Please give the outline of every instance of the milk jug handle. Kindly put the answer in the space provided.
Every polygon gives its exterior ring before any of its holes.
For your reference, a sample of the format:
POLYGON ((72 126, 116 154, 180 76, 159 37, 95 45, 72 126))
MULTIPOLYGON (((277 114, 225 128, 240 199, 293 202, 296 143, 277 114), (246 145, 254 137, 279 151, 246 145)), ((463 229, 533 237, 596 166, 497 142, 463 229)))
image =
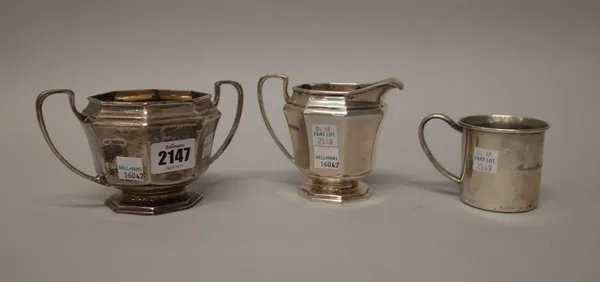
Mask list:
POLYGON ((227 80, 217 81, 215 84, 215 95, 213 101, 213 105, 217 106, 220 100, 221 92, 221 85, 226 84, 232 85, 236 89, 237 93, 237 105, 235 117, 232 127, 230 131, 225 139, 223 143, 212 157, 211 156, 210 162, 211 164, 218 159, 229 145, 235 135, 238 128, 243 110, 243 88, 238 82, 227 80))
POLYGON ((68 96, 71 109, 80 123, 85 120, 85 116, 78 112, 75 105, 74 91, 67 89, 58 89, 56 90, 48 90, 41 93, 37 97, 35 105, 36 109, 37 120, 45 140, 48 145, 57 158, 68 168, 79 176, 96 183, 103 185, 108 185, 105 180, 105 174, 99 173, 95 176, 90 175, 83 172, 75 167, 62 156, 53 143, 48 133, 43 115, 42 106, 46 98, 52 95, 62 93, 68 96))
POLYGON ((454 182, 458 184, 462 183, 462 177, 463 176, 459 177, 450 172, 441 165, 436 159, 433 155, 428 146, 425 140, 424 133, 424 127, 430 120, 437 119, 443 120, 445 122, 454 129, 459 132, 462 132, 463 130, 462 126, 461 126, 446 115, 437 113, 435 113, 427 116, 422 120, 419 126, 418 135, 421 146, 424 152, 430 161, 439 172, 444 176, 454 182))
POLYGON ((288 77, 282 74, 272 74, 261 77, 258 83, 257 93, 259 105, 262 117, 267 128, 267 129, 279 148, 290 161, 295 164, 295 159, 288 151, 280 141, 277 137, 269 121, 264 107, 263 98, 263 87, 265 82, 270 78, 279 78, 283 80, 283 96, 286 102, 290 100, 290 97, 288 93, 288 87, 289 81, 288 77))

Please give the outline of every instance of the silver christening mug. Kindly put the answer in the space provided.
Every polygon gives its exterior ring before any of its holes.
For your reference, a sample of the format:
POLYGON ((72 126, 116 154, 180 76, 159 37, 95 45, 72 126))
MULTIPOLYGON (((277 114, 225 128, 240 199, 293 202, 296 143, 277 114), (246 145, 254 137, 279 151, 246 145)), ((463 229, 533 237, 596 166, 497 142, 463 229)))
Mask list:
POLYGON ((220 81, 215 84, 215 94, 212 100, 210 94, 191 91, 165 90, 131 90, 110 92, 89 97, 87 106, 81 113, 76 109, 74 92, 68 89, 50 90, 40 93, 36 101, 36 110, 38 122, 42 133, 51 150, 62 163, 79 176, 102 185, 114 187, 122 191, 115 194, 105 201, 106 205, 117 213, 152 215, 167 213, 190 208, 200 201, 203 197, 198 193, 190 191, 185 187, 200 177, 228 146, 235 134, 241 117, 243 105, 243 90, 239 83, 232 81, 220 81), (49 137, 42 112, 42 104, 47 97, 58 93, 67 94, 71 110, 82 125, 90 145, 97 175, 89 175, 76 168, 61 155, 49 137), (221 113, 217 107, 220 100, 221 87, 224 83, 234 86, 238 93, 237 111, 233 125, 224 142, 212 156, 212 146, 214 135, 221 113))
POLYGON ((399 80, 392 78, 373 83, 326 83, 304 84, 293 87, 293 94, 288 94, 288 77, 281 74, 262 76, 258 83, 258 101, 263 119, 270 134, 286 157, 304 174, 311 180, 300 188, 297 192, 308 200, 340 203, 366 199, 371 195, 372 189, 360 180, 370 174, 372 166, 377 136, 387 107, 383 97, 389 90, 397 88, 401 90, 405 87, 399 80), (283 80, 283 96, 285 103, 283 108, 292 140, 293 154, 289 153, 277 138, 268 120, 263 103, 263 85, 270 78, 278 78, 283 80))
POLYGON ((461 187, 460 199, 469 206, 489 211, 510 213, 530 211, 538 207, 541 183, 543 150, 545 133, 549 128, 549 124, 544 121, 532 118, 504 115, 478 115, 465 117, 456 122, 444 114, 430 114, 424 118, 420 124, 418 133, 421 145, 426 155, 438 171, 461 187), (462 171, 459 177, 454 175, 441 166, 432 154, 425 141, 424 130, 426 123, 433 119, 441 119, 457 131, 462 133, 462 171))

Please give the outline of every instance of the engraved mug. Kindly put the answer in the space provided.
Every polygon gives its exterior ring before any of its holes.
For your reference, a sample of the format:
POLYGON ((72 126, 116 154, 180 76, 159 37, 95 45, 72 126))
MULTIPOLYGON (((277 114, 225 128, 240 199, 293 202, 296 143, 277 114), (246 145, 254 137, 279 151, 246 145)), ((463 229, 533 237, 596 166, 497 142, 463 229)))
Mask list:
POLYGON ((187 185, 198 179, 229 145, 238 127, 243 107, 243 90, 240 84, 234 81, 217 81, 215 85, 214 99, 207 93, 166 89, 128 90, 114 91, 89 97, 87 106, 81 113, 75 108, 75 93, 68 89, 47 90, 39 94, 35 103, 38 122, 43 136, 53 153, 65 166, 78 175, 93 182, 122 190, 106 200, 105 204, 115 212, 144 215, 155 215, 187 209, 193 206, 202 199, 202 194, 185 189, 187 185), (71 110, 83 127, 91 149, 97 175, 89 175, 81 171, 68 162, 58 151, 48 135, 42 111, 42 106, 45 99, 54 94, 64 94, 68 96, 71 110), (224 142, 213 156, 212 147, 215 131, 221 116, 218 106, 222 84, 232 85, 238 92, 237 108, 233 125, 224 142))
POLYGON ((460 185, 460 198, 465 204, 483 210, 508 213, 525 212, 533 210, 538 206, 541 183, 543 149, 545 133, 550 127, 548 123, 539 119, 506 115, 474 115, 461 118, 457 123, 445 114, 436 113, 426 116, 420 123, 418 132, 419 140, 425 154, 437 170, 443 175, 452 181, 460 185), (433 156, 425 140, 424 133, 424 127, 431 119, 441 119, 454 129, 462 134, 462 173, 457 176, 446 170, 433 156))

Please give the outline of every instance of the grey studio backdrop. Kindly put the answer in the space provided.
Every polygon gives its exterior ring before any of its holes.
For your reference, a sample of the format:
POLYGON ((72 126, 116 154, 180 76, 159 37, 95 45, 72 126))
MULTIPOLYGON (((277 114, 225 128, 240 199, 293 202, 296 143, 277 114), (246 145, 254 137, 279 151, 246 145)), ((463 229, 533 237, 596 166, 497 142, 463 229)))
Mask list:
MULTIPOLYGON (((0 85, 2 89, 2 194, 0 198, 0 281, 487 281, 598 281, 600 220, 597 204, 600 194, 598 183, 598 80, 600 76, 600 10, 598 1, 123 1, 0 1, 0 85), (190 210, 153 217, 118 215, 102 205, 102 201, 117 190, 89 183, 61 165, 44 142, 35 119, 34 100, 38 92, 56 87, 75 90, 78 109, 84 108, 90 95, 121 89, 156 88, 190 89, 212 93, 214 81, 226 79, 239 81, 245 89, 244 113, 236 136, 221 158, 191 187, 206 194, 202 203, 190 210), (270 73, 288 74, 292 85, 310 82, 370 82, 394 75, 405 83, 405 91, 391 91, 387 96, 389 109, 382 126, 373 173, 367 180, 377 189, 369 201, 345 205, 313 204, 295 194, 296 186, 306 180, 279 150, 264 127, 256 99, 256 84, 260 76, 270 73), (418 143, 417 127, 422 117, 438 111, 456 118, 472 114, 501 113, 538 117, 549 122, 544 155, 541 207, 533 212, 515 215, 497 214, 468 208, 456 198, 458 187, 442 177, 427 160, 418 143)), ((93 172, 91 154, 82 129, 68 109, 66 96, 48 98, 44 108, 49 131, 60 151, 85 172, 93 172)), ((425 133, 436 156, 450 171, 459 172, 460 135, 441 122, 431 122, 425 133)), ((282 111, 281 83, 273 80, 265 88, 266 108, 276 132, 288 149, 291 144, 282 111)), ((219 106, 223 114, 214 142, 222 142, 234 118, 235 89, 226 87, 219 106)))

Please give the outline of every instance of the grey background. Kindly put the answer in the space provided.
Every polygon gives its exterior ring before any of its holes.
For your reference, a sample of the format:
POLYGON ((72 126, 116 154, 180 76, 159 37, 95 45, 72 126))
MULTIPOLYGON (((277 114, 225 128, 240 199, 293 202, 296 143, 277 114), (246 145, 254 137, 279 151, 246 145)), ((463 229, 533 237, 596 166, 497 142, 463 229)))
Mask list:
MULTIPOLYGON (((597 1, 139 1, 0 1, 0 53, 2 188, 0 199, 0 281, 15 281, 389 281, 598 281, 600 250, 596 242, 600 235, 597 202, 600 197, 597 181, 599 101, 597 86, 600 75, 600 6, 597 1), (213 82, 226 78, 243 84, 246 96, 242 121, 230 148, 192 188, 205 192, 203 203, 188 211, 155 217, 115 215, 101 203, 116 190, 88 183, 63 167, 47 147, 35 122, 34 99, 39 92, 52 88, 73 88, 80 110, 86 105, 85 97, 112 90, 138 88, 174 88, 213 92, 213 82), (395 75, 405 83, 405 91, 388 93, 389 109, 380 136, 373 176, 368 180, 378 189, 370 201, 344 206, 310 203, 295 195, 295 187, 304 180, 273 143, 262 121, 256 100, 256 82, 261 75, 278 72, 290 75, 291 84, 333 81, 368 82, 395 75), (504 113, 538 117, 551 123, 545 146, 542 207, 530 213, 514 215, 493 214, 466 207, 456 197, 457 188, 437 173, 421 151, 416 134, 420 119, 431 112, 443 112, 455 118, 478 113, 504 113)), ((66 97, 48 98, 45 109, 48 126, 57 146, 73 164, 89 172, 94 169, 82 129, 69 111, 66 97)), ((460 136, 440 121, 427 127, 428 140, 438 159, 452 171, 459 170, 460 136)), ((280 82, 270 82, 266 88, 267 106, 274 128, 288 149, 290 142, 283 115, 280 82)), ((223 140, 232 121, 235 107, 234 89, 226 89, 219 107, 224 114, 214 142, 223 140)))

